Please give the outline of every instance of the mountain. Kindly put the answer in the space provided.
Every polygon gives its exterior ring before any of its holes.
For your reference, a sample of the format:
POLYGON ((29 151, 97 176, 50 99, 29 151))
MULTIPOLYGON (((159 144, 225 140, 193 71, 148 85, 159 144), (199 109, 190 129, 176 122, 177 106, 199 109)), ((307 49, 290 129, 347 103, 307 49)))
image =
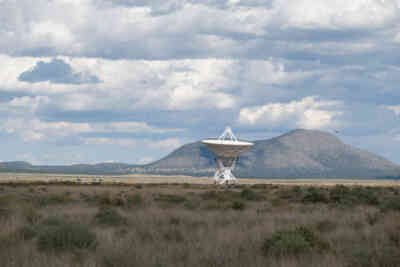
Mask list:
POLYGON ((47 166, 34 166, 29 163, 20 161, 13 162, 0 162, 0 172, 22 172, 45 173, 59 173, 82 174, 126 174, 131 173, 131 168, 137 168, 139 165, 126 164, 122 163, 110 163, 88 164, 61 165, 47 166))
MULTIPOLYGON (((344 143, 335 136, 329 133, 315 130, 307 130, 299 129, 271 139, 256 141, 253 147, 247 152, 240 155, 235 174, 240 177, 291 178, 305 178, 309 177, 332 178, 360 178, 393 177, 400 176, 400 166, 396 165, 382 157, 364 150, 358 149, 344 143)), ((188 172, 206 173, 215 167, 214 159, 215 155, 199 142, 183 146, 162 159, 149 165, 153 170, 179 170, 183 173, 188 172)))
MULTIPOLYGON (((262 178, 390 178, 400 178, 400 167, 380 156, 345 144, 334 135, 323 131, 298 129, 277 137, 265 140, 254 141, 254 145, 248 152, 241 154, 234 172, 237 177, 262 178)), ((213 175, 215 168, 215 154, 199 142, 184 145, 158 161, 145 165, 135 165, 119 163, 82 164, 65 166, 35 166, 25 162, 6 162, 0 163, 0 172, 25 172, 109 174, 149 173, 166 174, 183 174, 196 176, 213 175)))
POLYGON ((10 162, 0 162, 0 171, 6 171, 10 172, 24 170, 29 171, 27 170, 32 170, 35 168, 30 163, 22 161, 14 161, 10 162))

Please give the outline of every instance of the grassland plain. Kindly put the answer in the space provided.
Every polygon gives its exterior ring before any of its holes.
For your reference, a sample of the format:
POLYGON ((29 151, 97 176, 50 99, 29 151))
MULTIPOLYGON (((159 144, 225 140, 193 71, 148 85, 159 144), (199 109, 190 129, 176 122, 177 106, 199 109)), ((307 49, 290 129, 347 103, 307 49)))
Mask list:
POLYGON ((56 183, 24 181, 20 183, 4 181, 0 186, 0 266, 191 266, 342 266, 346 267, 383 266, 400 266, 400 187, 394 185, 378 186, 338 185, 325 186, 321 184, 314 185, 250 184, 222 187, 205 184, 177 183, 96 184, 92 185, 61 181, 56 183))

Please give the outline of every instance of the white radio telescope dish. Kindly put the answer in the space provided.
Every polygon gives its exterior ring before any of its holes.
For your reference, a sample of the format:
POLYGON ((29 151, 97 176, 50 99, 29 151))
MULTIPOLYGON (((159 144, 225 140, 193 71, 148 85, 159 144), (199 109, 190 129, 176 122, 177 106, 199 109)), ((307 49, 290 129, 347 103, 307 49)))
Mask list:
POLYGON ((250 142, 238 140, 233 133, 230 127, 227 127, 223 133, 219 138, 215 139, 205 139, 201 141, 205 146, 216 154, 216 158, 217 170, 214 176, 215 183, 220 184, 231 184, 238 183, 232 172, 236 164, 237 160, 239 154, 247 151, 254 144, 250 142))

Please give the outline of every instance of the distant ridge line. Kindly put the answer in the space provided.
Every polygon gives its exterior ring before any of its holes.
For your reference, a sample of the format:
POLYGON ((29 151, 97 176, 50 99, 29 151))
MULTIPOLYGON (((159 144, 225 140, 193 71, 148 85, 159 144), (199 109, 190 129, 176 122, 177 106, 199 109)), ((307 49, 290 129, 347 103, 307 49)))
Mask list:
MULTIPOLYGON (((345 178, 369 179, 373 178, 386 179, 400 179, 400 166, 376 154, 345 144, 336 136, 327 132, 315 130, 296 129, 273 138, 254 141, 254 146, 247 152, 240 155, 236 170, 234 172, 237 177, 258 178, 345 178)), ((211 176, 215 169, 215 155, 207 149, 199 141, 183 145, 166 156, 149 164, 104 163, 45 166, 36 166, 24 161, 0 162, 0 172, 17 172, 50 173, 114 175, 129 174, 135 173, 173 175, 206 176, 211 176)))

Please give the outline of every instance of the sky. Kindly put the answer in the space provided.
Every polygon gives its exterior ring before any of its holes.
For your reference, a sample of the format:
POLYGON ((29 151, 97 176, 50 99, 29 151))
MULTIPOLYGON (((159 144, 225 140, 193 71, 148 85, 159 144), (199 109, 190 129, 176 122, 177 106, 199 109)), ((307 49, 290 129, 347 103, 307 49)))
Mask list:
POLYGON ((337 135, 343 142, 378 154, 400 165, 400 0, 123 0, 0 0, 0 161, 22 160, 37 164, 66 164, 107 162, 146 163, 159 159, 182 145, 208 137, 216 137, 229 125, 239 138, 251 140, 267 139, 298 128, 323 130, 337 135))

